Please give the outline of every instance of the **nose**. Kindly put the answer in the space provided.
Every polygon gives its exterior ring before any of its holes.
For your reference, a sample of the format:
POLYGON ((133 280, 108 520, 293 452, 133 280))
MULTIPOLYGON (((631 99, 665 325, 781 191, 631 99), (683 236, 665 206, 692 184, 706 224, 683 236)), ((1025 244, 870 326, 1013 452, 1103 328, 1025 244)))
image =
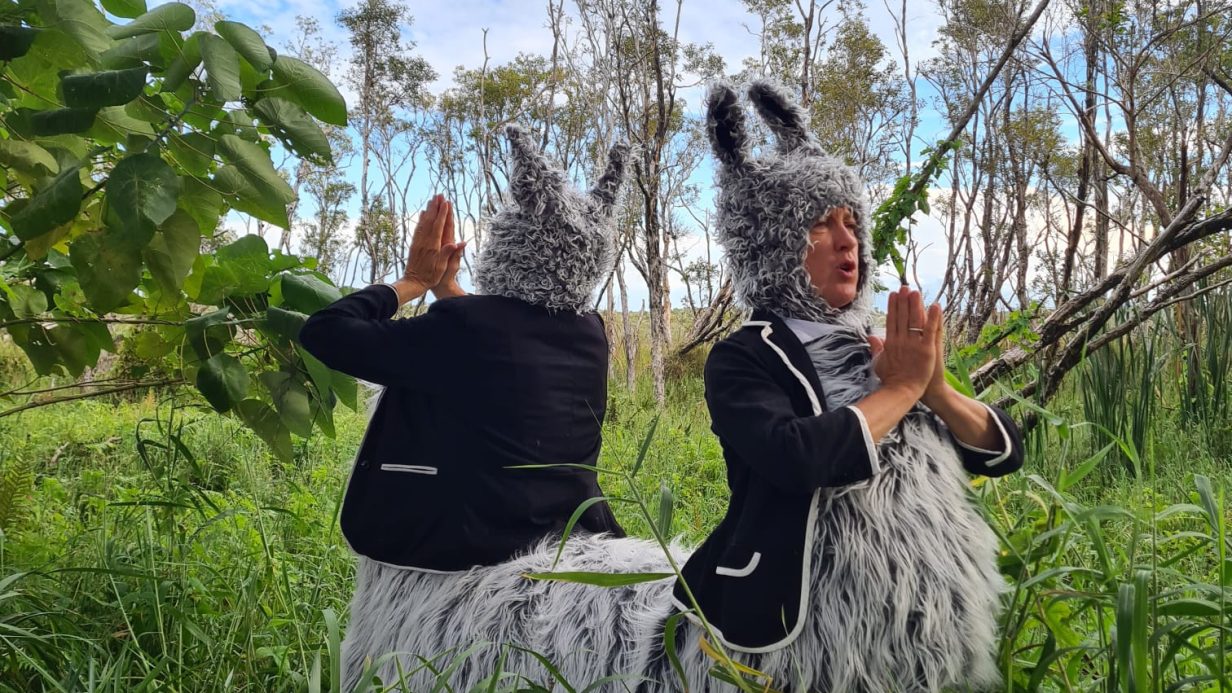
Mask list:
POLYGON ((849 228, 846 224, 840 224, 837 233, 833 234, 835 246, 835 250, 841 252, 854 248, 857 244, 858 240, 853 229, 849 228))

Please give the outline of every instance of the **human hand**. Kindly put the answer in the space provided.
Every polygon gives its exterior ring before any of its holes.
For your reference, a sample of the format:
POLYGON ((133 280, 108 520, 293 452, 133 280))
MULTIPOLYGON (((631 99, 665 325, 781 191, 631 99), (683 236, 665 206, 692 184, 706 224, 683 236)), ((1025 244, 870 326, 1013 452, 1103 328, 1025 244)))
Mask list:
POLYGON ((934 306, 926 313, 919 293, 905 286, 889 295, 885 339, 872 336, 868 337, 874 356, 874 370, 882 382, 882 387, 900 390, 910 395, 913 400, 919 400, 929 388, 936 370, 938 333, 940 329, 941 313, 939 306, 934 306))
POLYGON ((430 201, 426 209, 421 212, 414 232, 403 276, 394 284, 403 303, 417 298, 441 283, 454 257, 460 262, 461 256, 458 245, 452 242, 454 227, 451 203, 441 195, 436 195, 430 201))
POLYGON ((452 206, 450 206, 450 213, 447 219, 441 240, 443 253, 447 249, 452 248, 447 260, 446 267, 440 281, 430 289, 437 299, 467 295, 457 282, 457 275, 467 242, 456 243, 454 219, 452 212, 452 206))
POLYGON ((935 340, 935 358, 933 374, 920 401, 931 409, 936 410, 946 398, 955 392, 946 379, 945 361, 944 322, 943 311, 939 304, 933 304, 929 309, 929 320, 936 316, 937 326, 935 340))

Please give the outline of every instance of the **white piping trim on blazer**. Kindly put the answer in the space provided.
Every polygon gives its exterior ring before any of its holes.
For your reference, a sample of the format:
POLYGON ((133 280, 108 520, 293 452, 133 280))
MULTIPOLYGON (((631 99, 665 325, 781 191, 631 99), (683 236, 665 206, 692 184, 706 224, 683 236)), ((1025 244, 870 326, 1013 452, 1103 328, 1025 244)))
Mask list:
POLYGON ((738 569, 729 567, 717 566, 715 570, 716 574, 731 577, 746 577, 754 572, 760 561, 761 556, 761 552, 754 552, 750 560, 746 566, 738 569))
MULTIPOLYGON (((381 565, 394 569, 415 571, 434 574, 459 574, 467 570, 445 571, 409 566, 403 566, 380 561, 367 556, 358 551, 351 545, 344 532, 340 532, 345 544, 352 554, 381 565)), ((356 456, 343 491, 343 499, 345 499, 354 475, 359 456, 362 452, 370 431, 372 422, 370 417, 358 447, 356 456)), ((373 417, 388 389, 382 388, 372 409, 373 417)))
MULTIPOLYGON (((1002 422, 989 405, 981 402, 996 425, 1001 434, 1003 443, 1003 452, 994 458, 984 463, 987 468, 993 467, 999 464, 1008 458, 1012 450, 1012 442, 1002 422)), ((980 453, 992 455, 997 455, 996 451, 987 450, 966 444, 954 437, 954 441, 960 446, 970 451, 980 453)))
POLYGON ((418 465, 390 464, 381 464, 379 468, 384 471, 389 471, 405 473, 410 473, 426 475, 437 475, 439 470, 435 467, 418 465))
MULTIPOLYGON (((789 645, 803 632, 809 602, 807 593, 811 583, 811 561, 816 519, 818 513, 821 488, 814 490, 810 503, 807 521, 802 562, 802 571, 798 612, 794 627, 782 640, 763 647, 741 647, 730 642, 719 629, 711 625, 711 629, 722 645, 734 651, 752 654, 760 654, 773 652, 789 645)), ((819 399, 806 377, 793 366, 784 352, 768 338, 773 332, 771 323, 767 321, 746 321, 740 327, 762 327, 761 338, 779 357, 800 382, 808 395, 814 414, 819 415, 823 412, 819 399)), ((672 599, 673 605, 685 614, 691 621, 700 626, 701 622, 693 612, 691 608, 680 603, 673 594, 672 599)))

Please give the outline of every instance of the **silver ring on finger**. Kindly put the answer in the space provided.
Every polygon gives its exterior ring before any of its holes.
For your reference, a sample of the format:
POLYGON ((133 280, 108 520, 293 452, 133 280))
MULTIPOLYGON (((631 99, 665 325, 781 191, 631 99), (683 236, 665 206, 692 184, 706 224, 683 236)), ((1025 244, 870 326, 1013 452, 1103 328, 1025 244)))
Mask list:
POLYGON ((923 328, 915 327, 907 327, 908 331, 919 334, 919 335, 923 336, 925 331, 923 328))

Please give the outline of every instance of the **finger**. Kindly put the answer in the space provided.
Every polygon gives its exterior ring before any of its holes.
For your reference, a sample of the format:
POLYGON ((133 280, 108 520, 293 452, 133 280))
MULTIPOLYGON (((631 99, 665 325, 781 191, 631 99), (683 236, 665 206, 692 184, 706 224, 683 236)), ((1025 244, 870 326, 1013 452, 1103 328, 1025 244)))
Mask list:
MULTIPOLYGON (((909 317, 908 323, 910 327, 916 328, 922 330, 927 330, 928 326, 922 299, 918 291, 913 290, 908 294, 909 317)), ((914 334, 925 336, 926 332, 915 332, 914 334)))
POLYGON ((868 335, 867 339, 869 343, 872 354, 875 357, 881 353, 884 349, 884 341, 880 338, 874 335, 868 335))
POLYGON ((930 306, 928 314, 928 327, 931 331, 931 335, 939 347, 943 343, 944 321, 943 312, 939 304, 934 303, 930 306))
POLYGON ((909 291, 905 287, 898 293, 898 302, 897 323, 899 335, 902 339, 909 335, 908 328, 910 325, 910 305, 908 301, 909 295, 909 291))
POLYGON ((898 292, 891 292, 888 297, 886 325, 886 334, 884 341, 889 341, 898 338, 898 324, 897 320, 898 314, 898 292))
POLYGON ((445 224, 442 239, 443 244, 453 245, 455 242, 455 226, 454 211, 452 202, 447 202, 445 224))

